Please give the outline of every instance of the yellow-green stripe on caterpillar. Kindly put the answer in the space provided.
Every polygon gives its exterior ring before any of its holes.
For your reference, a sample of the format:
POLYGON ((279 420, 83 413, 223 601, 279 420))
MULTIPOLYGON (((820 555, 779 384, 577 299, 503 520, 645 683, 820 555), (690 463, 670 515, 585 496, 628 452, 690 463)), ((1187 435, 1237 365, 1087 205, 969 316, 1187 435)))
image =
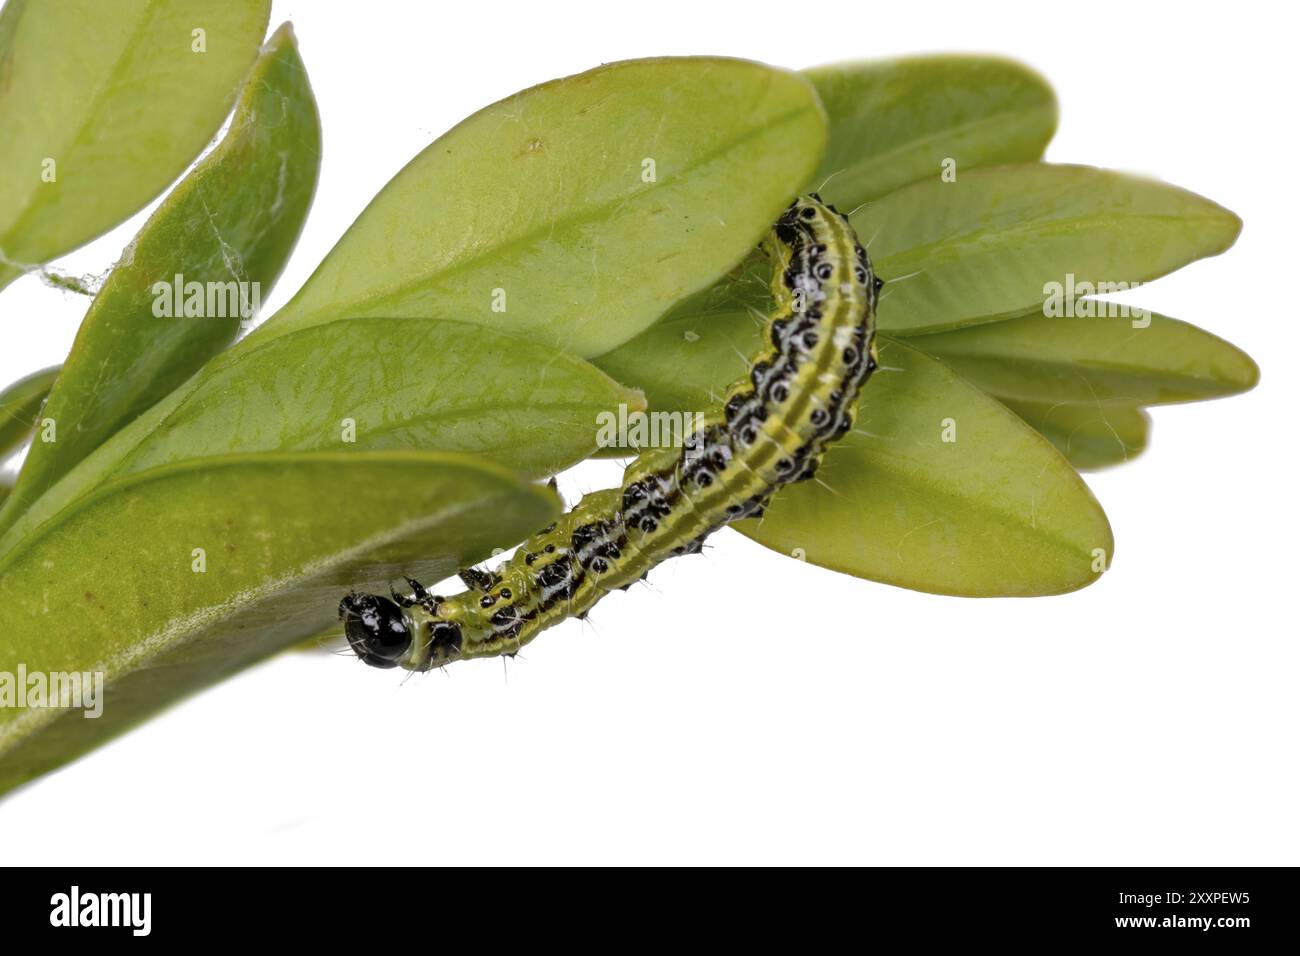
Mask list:
POLYGON ((351 593, 339 605, 347 639, 357 655, 369 665, 427 671, 455 660, 513 654, 545 629, 571 616, 582 617, 609 591, 626 588, 668 557, 697 552, 707 535, 731 521, 760 514, 772 494, 786 484, 811 477, 829 444, 851 429, 859 391, 876 366, 874 346, 875 307, 881 284, 846 218, 814 193, 793 202, 761 244, 773 263, 772 293, 775 301, 764 351, 756 358, 747 377, 732 386, 722 408, 705 417, 682 447, 645 451, 626 468, 622 487, 587 494, 570 513, 522 543, 512 558, 493 572, 470 569, 460 574, 468 590, 451 597, 433 596, 414 580, 410 596, 351 593))

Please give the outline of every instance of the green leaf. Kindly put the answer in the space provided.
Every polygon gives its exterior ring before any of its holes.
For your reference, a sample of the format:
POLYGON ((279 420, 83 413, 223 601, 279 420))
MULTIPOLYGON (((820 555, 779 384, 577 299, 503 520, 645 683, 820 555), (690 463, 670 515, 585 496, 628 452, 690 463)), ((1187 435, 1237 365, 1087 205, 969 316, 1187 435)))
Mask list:
POLYGON ((622 387, 585 361, 543 344, 470 324, 435 320, 370 318, 339 320, 268 340, 251 337, 214 359, 195 376, 114 436, 24 513, 0 540, 0 556, 57 513, 97 487, 135 472, 167 464, 234 453, 410 447, 485 455, 529 477, 554 473, 587 457, 595 447, 600 413, 626 403, 630 411, 644 408, 643 397, 622 387))
POLYGON ((729 386, 744 376, 752 358, 762 347, 763 318, 750 313, 730 308, 712 312, 695 312, 687 307, 681 314, 675 312, 617 349, 593 359, 593 363, 616 380, 642 389, 652 410, 702 412, 718 405, 724 398, 729 386))
MULTIPOLYGON (((1053 442, 1077 468, 1098 468, 1130 460, 1146 447, 1150 421, 1138 406, 1225 396, 1252 388, 1258 377, 1257 365, 1239 349, 1194 326, 1153 313, 1146 328, 1132 328, 1133 318, 1049 318, 1036 314, 949 332, 906 338, 907 344, 942 361, 966 380, 1004 403, 1053 442)), ((726 299, 713 310, 699 298, 623 346, 594 361, 614 378, 643 388, 652 409, 699 412, 714 406, 730 384, 744 375, 751 356, 761 347, 762 316, 738 310, 726 299)))
POLYGON ((642 331, 679 299, 705 286, 742 259, 814 172, 825 143, 825 120, 812 86, 800 76, 749 62, 701 57, 656 59, 616 63, 524 91, 469 117, 422 152, 379 193, 291 302, 256 334, 273 336, 336 318, 355 316, 442 317, 493 326, 548 342, 583 357, 609 350, 642 331))
POLYGON ((1113 400, 1088 402, 1034 402, 1003 399, 1004 404, 1052 442, 1077 469, 1096 469, 1127 462, 1142 452, 1147 444, 1151 422, 1148 413, 1131 403, 1113 400))
POLYGON ((1255 386, 1260 371, 1248 355, 1218 337, 1189 324, 1157 314, 1104 316, 1106 303, 1087 299, 1078 301, 1074 317, 1044 316, 1040 311, 1004 321, 949 332, 908 338, 909 344, 936 357, 970 381, 1000 398, 1053 404, 1065 402, 1086 404, 1115 399, 1134 406, 1202 400, 1240 393, 1255 386))
POLYGON ((315 101, 288 23, 273 36, 251 72, 226 137, 163 202, 131 244, 88 311, 72 349, 45 408, 45 416, 55 421, 57 441, 34 445, 0 524, 7 524, 111 435, 183 382, 238 335, 242 309, 251 310, 270 291, 288 259, 310 206, 319 168, 320 130, 315 101), (199 315, 186 314, 191 285, 200 292, 199 315))
MULTIPOLYGON (((983 165, 1038 159, 1054 131, 1058 114, 1054 94, 1041 77, 1018 63, 993 57, 939 55, 819 67, 803 71, 817 89, 829 117, 830 136, 824 161, 807 185, 847 212, 904 184, 929 176, 938 179, 943 159, 956 159, 960 171, 983 165)), ((721 313, 750 306, 766 310, 768 262, 754 251, 740 268, 705 290, 678 303, 663 319, 721 313)))
POLYGON ((965 596, 1029 596, 1063 593, 1092 583, 1112 558, 1114 540, 1102 509, 1068 461, 1002 405, 968 385, 942 365, 900 341, 885 339, 880 345, 882 368, 869 382, 860 401, 856 428, 829 451, 815 481, 783 490, 761 520, 742 521, 735 527, 769 548, 839 571, 916 590, 965 596), (956 440, 944 441, 949 428, 956 440))
POLYGON ((547 523, 560 509, 555 494, 472 457, 429 453, 356 451, 235 457, 207 460, 145 472, 85 498, 0 563, 0 672, 103 672, 105 692, 101 718, 85 719, 81 710, 0 707, 0 792, 70 760, 178 699, 320 631, 330 624, 346 588, 385 589, 389 579, 406 572, 432 582, 547 523))
POLYGON ((1084 283, 1133 284, 1154 279, 1202 257, 1219 254, 1234 243, 1241 221, 1227 210, 1193 193, 1156 181, 1090 167, 1032 164, 978 169, 959 174, 956 182, 921 182, 899 189, 855 214, 851 221, 869 248, 876 271, 888 283, 880 304, 881 328, 903 334, 938 331, 1020 314, 1044 306, 1050 284, 1084 283))
MULTIPOLYGON (((856 429, 830 450, 815 480, 783 490, 761 521, 740 522, 736 528, 770 547, 846 573, 924 591, 974 596, 1052 594, 1082 587, 1096 578, 1094 549, 1101 549, 1108 564, 1113 540, 1103 511, 1068 462, 1003 406, 906 342, 884 338, 879 346, 882 366, 863 391, 856 429), (945 419, 955 421, 956 442, 943 441, 945 419)), ((652 409, 699 412, 712 406, 741 375, 761 345, 763 322, 751 314, 731 311, 701 317, 686 315, 658 324, 622 348, 594 361, 614 377, 644 389, 652 409)))
POLYGON ((113 0, 60 0, 54 3, 9 0, 0 14, 0 289, 23 271, 64 254, 115 226, 154 198, 185 168, 216 133, 264 36, 269 18, 270 0, 113 0), (196 29, 205 30, 206 52, 194 52, 196 29))
POLYGON ((418 448, 473 453, 532 478, 550 475, 587 457, 596 448, 597 416, 624 403, 632 411, 645 407, 639 393, 622 387, 589 363, 540 343, 466 323, 421 319, 368 318, 339 320, 275 338, 226 361, 218 360, 165 416, 150 415, 149 429, 133 433, 141 442, 130 450, 118 449, 113 477, 178 461, 238 452, 323 450, 354 445, 359 449, 418 448))
POLYGON ((955 160, 958 175, 979 166, 1031 161, 1041 157, 1056 128, 1058 113, 1055 95, 1042 77, 1020 63, 988 56, 941 55, 823 66, 804 71, 817 90, 828 115, 830 134, 826 155, 810 185, 845 212, 923 177, 938 181, 944 161, 955 160))
POLYGON ((59 367, 55 366, 33 373, 12 384, 0 392, 0 458, 6 457, 25 442, 32 434, 39 413, 59 373, 59 367))

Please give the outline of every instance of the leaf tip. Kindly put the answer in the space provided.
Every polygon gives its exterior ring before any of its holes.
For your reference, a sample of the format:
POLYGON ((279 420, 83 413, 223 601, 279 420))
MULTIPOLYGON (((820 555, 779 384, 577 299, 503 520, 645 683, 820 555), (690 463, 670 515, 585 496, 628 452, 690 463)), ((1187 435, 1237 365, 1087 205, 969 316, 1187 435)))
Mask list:
POLYGON ((264 52, 285 47, 297 49, 298 43, 292 21, 284 21, 268 39, 263 48, 264 52))

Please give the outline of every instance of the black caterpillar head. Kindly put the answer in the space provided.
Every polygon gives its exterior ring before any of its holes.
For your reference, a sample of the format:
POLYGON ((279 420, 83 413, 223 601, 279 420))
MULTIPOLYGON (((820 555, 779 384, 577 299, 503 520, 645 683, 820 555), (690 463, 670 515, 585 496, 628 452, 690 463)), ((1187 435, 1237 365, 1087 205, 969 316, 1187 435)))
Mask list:
POLYGON ((411 628, 401 607, 391 600, 373 594, 351 593, 340 602, 339 612, 349 644, 360 659, 371 666, 389 668, 396 666, 409 649, 412 642, 411 628))

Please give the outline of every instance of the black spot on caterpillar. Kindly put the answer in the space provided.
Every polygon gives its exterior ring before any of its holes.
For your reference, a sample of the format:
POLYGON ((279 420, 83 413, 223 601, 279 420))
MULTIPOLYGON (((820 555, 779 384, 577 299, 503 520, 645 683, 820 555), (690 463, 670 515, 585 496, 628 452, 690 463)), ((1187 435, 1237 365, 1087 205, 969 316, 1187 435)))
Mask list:
POLYGON ((828 445, 851 429, 859 391, 876 366, 873 329, 877 296, 881 284, 846 218, 814 194, 794 201, 761 244, 772 261, 774 307, 767 334, 768 348, 754 360, 749 374, 730 389, 720 410, 706 416, 682 448, 647 450, 627 467, 622 487, 590 493, 560 520, 522 543, 513 557, 495 571, 465 570, 460 577, 469 590, 451 597, 435 596, 410 579, 411 595, 348 594, 338 608, 350 646, 369 665, 426 671, 454 660, 512 654, 546 628, 572 616, 582 618, 608 591, 626 588, 668 557, 698 553, 707 536, 728 522, 760 515, 771 496, 786 484, 812 478, 828 445))

